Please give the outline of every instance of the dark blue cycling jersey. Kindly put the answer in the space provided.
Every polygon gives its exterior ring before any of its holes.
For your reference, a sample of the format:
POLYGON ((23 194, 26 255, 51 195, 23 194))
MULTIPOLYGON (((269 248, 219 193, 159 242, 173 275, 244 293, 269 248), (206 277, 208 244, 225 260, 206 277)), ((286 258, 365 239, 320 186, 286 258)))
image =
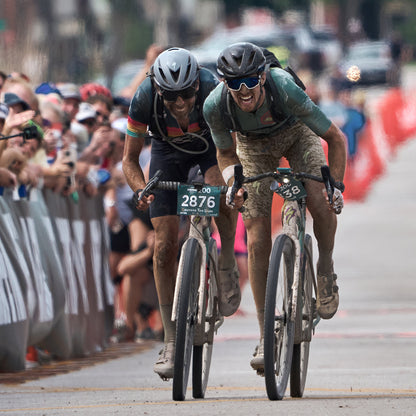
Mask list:
MULTIPOLYGON (((130 105, 128 121, 127 134, 133 138, 145 137, 150 133, 152 140, 151 156, 149 176, 153 176, 160 168, 163 172, 162 180, 186 182, 191 168, 198 165, 203 175, 211 167, 217 164, 216 149, 212 139, 210 131, 203 118, 202 111, 203 102, 219 82, 216 78, 208 69, 201 68, 199 76, 199 88, 194 107, 189 115, 189 124, 187 132, 183 132, 177 121, 165 106, 155 103, 156 92, 149 77, 144 80, 137 90, 130 105), (158 127, 154 120, 155 111, 164 117, 162 121, 158 127)), ((155 190, 155 201, 150 206, 150 218, 170 215, 176 215, 177 197, 176 191, 159 191, 155 190)))

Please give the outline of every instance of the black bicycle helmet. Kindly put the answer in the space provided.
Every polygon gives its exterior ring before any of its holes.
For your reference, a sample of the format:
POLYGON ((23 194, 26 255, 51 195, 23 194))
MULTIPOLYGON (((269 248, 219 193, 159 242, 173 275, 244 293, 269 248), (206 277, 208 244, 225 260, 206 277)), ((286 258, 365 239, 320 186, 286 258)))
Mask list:
POLYGON ((174 91, 186 89, 194 84, 198 77, 199 73, 199 67, 195 57, 190 52, 185 49, 175 47, 162 52, 156 59, 152 67, 151 73, 155 82, 161 89, 174 91))
POLYGON ((226 79, 235 78, 240 78, 249 75, 261 72, 264 68, 266 63, 266 59, 260 47, 248 42, 239 42, 241 43, 236 43, 224 49, 220 54, 217 60, 217 71, 220 76, 226 79))

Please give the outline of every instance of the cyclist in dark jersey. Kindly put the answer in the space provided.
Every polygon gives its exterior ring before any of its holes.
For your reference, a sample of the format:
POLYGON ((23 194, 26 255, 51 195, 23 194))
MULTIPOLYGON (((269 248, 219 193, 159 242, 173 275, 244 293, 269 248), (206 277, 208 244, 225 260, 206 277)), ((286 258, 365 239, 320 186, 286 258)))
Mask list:
MULTIPOLYGON (((328 158, 332 174, 341 188, 346 164, 346 147, 344 135, 309 98, 290 73, 281 68, 271 68, 267 74, 266 59, 262 49, 251 43, 238 43, 225 48, 220 54, 217 61, 217 70, 223 80, 211 93, 204 103, 204 116, 210 127, 216 147, 219 165, 226 183, 231 186, 234 175, 234 165, 242 164, 246 177, 274 170, 282 157, 286 157, 291 167, 297 172, 305 172, 320 176, 320 167, 326 163, 320 137, 328 143, 328 158), (232 114, 236 133, 235 142, 224 120, 223 88, 228 95, 228 114, 232 114)), ((257 370, 264 368, 263 336, 265 291, 269 258, 272 243, 271 234, 271 213, 272 195, 269 182, 262 181, 247 185, 248 197, 242 216, 248 233, 249 277, 255 301, 260 329, 260 343, 251 362, 252 367, 257 370)), ((314 232, 318 243, 319 255, 317 267, 318 293, 317 305, 321 318, 330 319, 337 311, 339 299, 332 258, 337 221, 335 213, 340 213, 343 206, 342 190, 335 188, 333 202, 329 210, 324 195, 324 185, 313 181, 306 181, 305 186, 308 194, 307 205, 313 219, 314 232)), ((236 194, 235 208, 243 204, 242 192, 236 194)))
MULTIPOLYGON (((128 183, 135 193, 136 201, 146 183, 143 173, 138 161, 146 136, 150 134, 152 141, 149 178, 153 176, 160 168, 163 172, 161 180, 186 181, 191 168, 198 165, 206 183, 213 185, 223 185, 224 181, 217 165, 216 150, 209 130, 202 116, 202 106, 205 99, 218 83, 213 74, 208 70, 200 68, 195 58, 189 51, 179 48, 169 48, 157 57, 149 75, 138 88, 130 105, 123 161, 123 169, 128 183)), ((144 198, 135 205, 137 209, 144 210, 149 207, 151 220, 155 231, 154 272, 165 335, 164 339, 165 345, 153 370, 165 379, 173 377, 174 347, 176 326, 171 318, 176 272, 178 249, 179 217, 176 213, 177 205, 176 192, 168 191, 155 191, 154 195, 144 198)), ((215 219, 220 233, 222 248, 219 259, 219 275, 220 311, 225 317, 233 314, 238 308, 241 298, 237 269, 234 254, 234 233, 237 217, 237 213, 230 209, 222 198, 219 217, 215 219)))

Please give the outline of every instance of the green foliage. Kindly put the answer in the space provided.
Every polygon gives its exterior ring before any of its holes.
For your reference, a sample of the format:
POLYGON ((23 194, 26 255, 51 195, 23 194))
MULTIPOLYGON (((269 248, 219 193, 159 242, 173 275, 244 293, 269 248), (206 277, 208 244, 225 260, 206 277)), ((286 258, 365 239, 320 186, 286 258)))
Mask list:
POLYGON ((113 22, 111 30, 114 32, 118 32, 122 41, 122 45, 121 50, 122 60, 127 60, 131 59, 144 58, 147 48, 153 41, 153 24, 144 19, 144 12, 141 6, 141 2, 136 0, 109 0, 110 2, 113 17, 113 22))
POLYGON ((153 43, 153 25, 150 23, 143 20, 135 19, 132 21, 128 21, 124 27, 125 33, 123 48, 123 54, 126 59, 131 59, 144 58, 147 49, 150 44, 153 43))

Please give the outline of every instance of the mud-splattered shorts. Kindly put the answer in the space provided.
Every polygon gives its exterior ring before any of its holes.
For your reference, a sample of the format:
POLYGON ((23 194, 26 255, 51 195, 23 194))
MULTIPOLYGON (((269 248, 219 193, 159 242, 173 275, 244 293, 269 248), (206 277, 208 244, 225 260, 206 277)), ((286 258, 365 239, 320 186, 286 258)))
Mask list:
MULTIPOLYGON (((237 153, 242 164, 245 177, 274 170, 279 166, 279 162, 282 157, 286 157, 292 169, 296 172, 306 172, 320 177, 320 166, 327 164, 320 137, 300 121, 291 126, 272 135, 264 138, 254 138, 237 133, 237 153)), ((245 209, 243 215, 244 219, 270 216, 273 194, 270 189, 271 180, 266 180, 244 185, 248 191, 248 198, 244 205, 245 209)))

